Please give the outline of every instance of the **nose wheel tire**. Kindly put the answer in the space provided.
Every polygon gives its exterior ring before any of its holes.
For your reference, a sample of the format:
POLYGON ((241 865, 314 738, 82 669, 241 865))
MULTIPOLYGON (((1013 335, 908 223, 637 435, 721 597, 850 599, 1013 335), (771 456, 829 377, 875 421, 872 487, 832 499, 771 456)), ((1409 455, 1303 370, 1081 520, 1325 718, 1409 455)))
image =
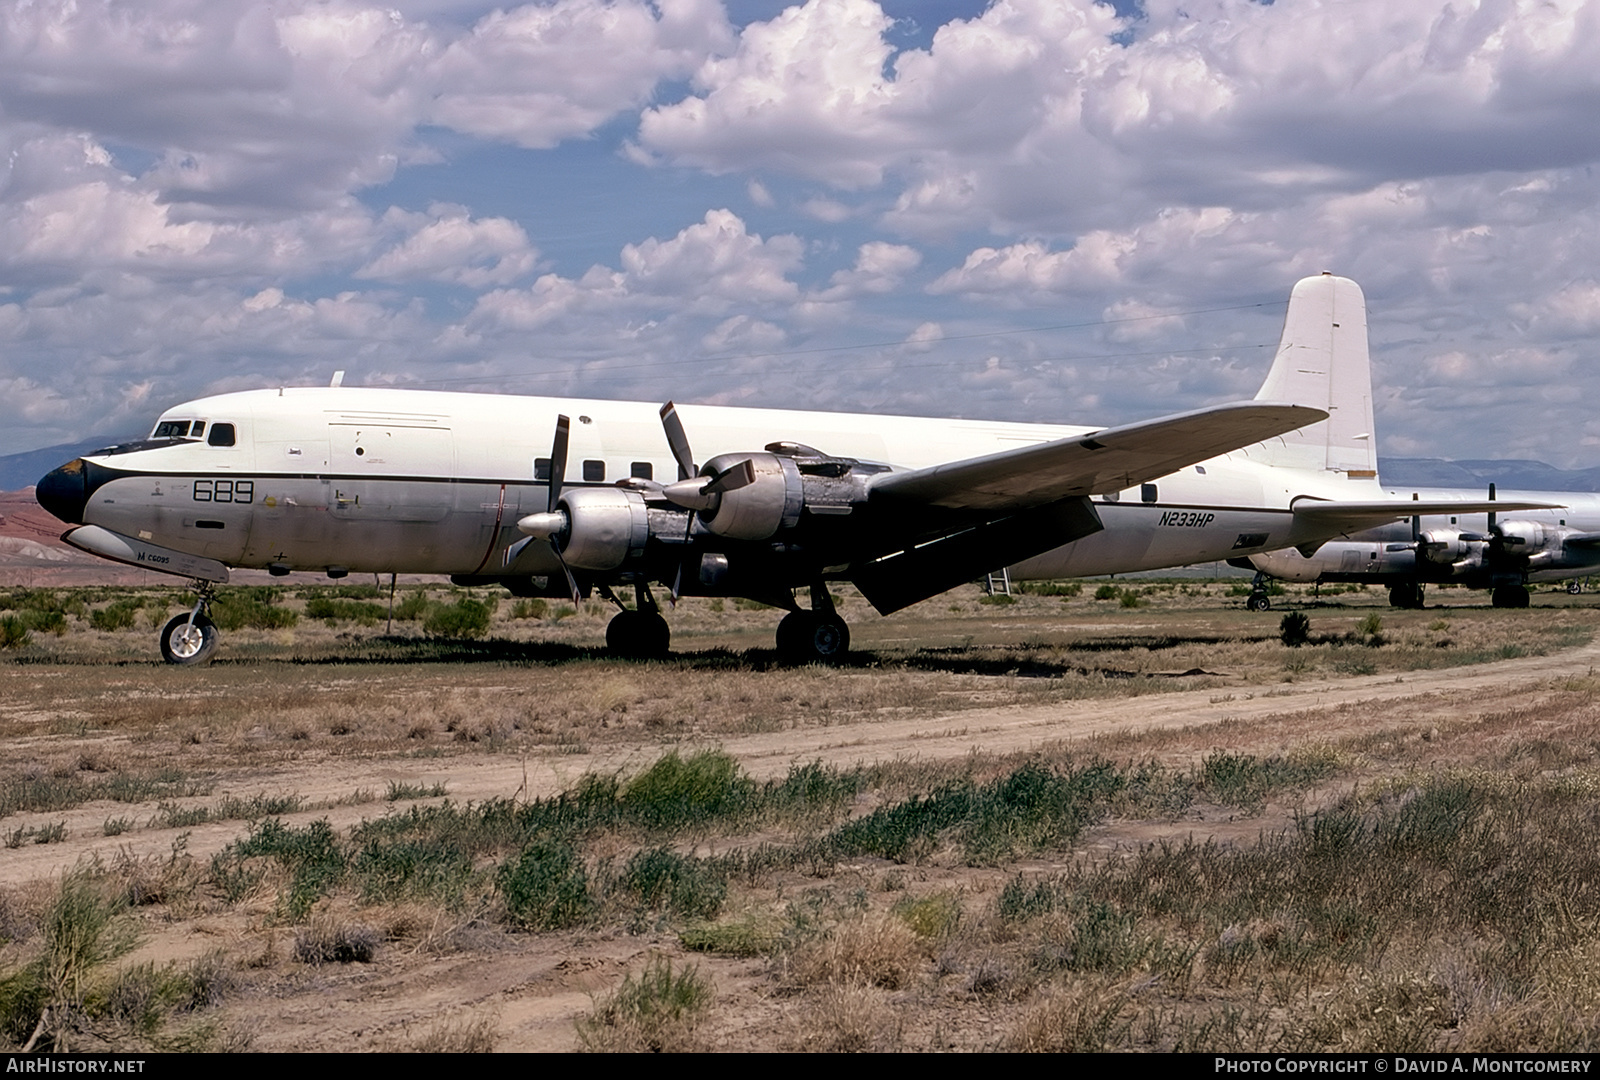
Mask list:
POLYGON ((608 649, 618 656, 631 659, 658 659, 668 655, 670 648, 670 629, 664 617, 658 613, 628 610, 617 613, 608 624, 606 634, 608 649))
POLYGON ((166 624, 160 635, 160 642, 163 658, 169 663, 184 665, 205 663, 210 659, 219 641, 219 633, 214 623, 204 615, 196 615, 191 622, 189 614, 179 614, 166 624))
POLYGON ((787 662, 800 664, 836 662, 848 654, 850 641, 848 625, 837 615, 822 615, 809 611, 797 611, 785 616, 777 628, 777 648, 780 655, 787 662))

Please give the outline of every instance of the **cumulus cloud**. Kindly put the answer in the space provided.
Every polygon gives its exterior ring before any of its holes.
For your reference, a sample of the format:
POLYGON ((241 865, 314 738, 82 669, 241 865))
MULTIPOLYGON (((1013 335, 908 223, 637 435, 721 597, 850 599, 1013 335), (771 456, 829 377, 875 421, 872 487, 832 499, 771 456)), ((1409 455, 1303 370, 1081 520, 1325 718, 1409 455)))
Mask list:
POLYGON ((878 241, 861 244, 853 268, 835 272, 830 279, 830 287, 817 294, 815 299, 826 301, 843 300, 869 294, 888 294, 897 289, 907 275, 920 264, 922 255, 916 248, 878 241))
POLYGON ((782 171, 852 190, 893 181, 901 189, 887 222, 913 234, 970 226, 1073 230, 1122 227, 1157 204, 1247 209, 1316 192, 1359 192, 1388 181, 1489 171, 1555 168, 1592 160, 1600 148, 1600 131, 1584 120, 1600 102, 1600 11, 1579 1, 1327 5, 1311 0, 1264 5, 1243 0, 1148 3, 1139 23, 1119 21, 1109 6, 1082 0, 1002 0, 974 19, 953 21, 938 30, 929 49, 893 53, 889 20, 871 0, 813 0, 744 29, 734 55, 710 60, 696 74, 696 95, 646 110, 640 128, 641 145, 667 159, 720 172, 755 168, 782 171))
POLYGON ((506 218, 471 219, 466 207, 436 204, 425 214, 411 214, 394 207, 384 215, 383 225, 408 234, 405 239, 357 271, 357 277, 391 281, 426 279, 477 288, 508 284, 528 274, 536 264, 537 254, 520 225, 506 218))
POLYGON ((654 6, 630 0, 561 0, 549 6, 531 4, 487 15, 466 35, 450 43, 429 70, 430 81, 440 87, 428 110, 428 120, 464 132, 510 141, 525 147, 547 148, 566 138, 583 135, 622 110, 645 103, 660 79, 686 76, 708 56, 730 48, 733 34, 720 5, 712 0, 661 0, 654 6))
POLYGON ((654 310, 670 314, 718 315, 737 305, 758 306, 790 303, 801 295, 798 286, 785 275, 802 265, 803 244, 796 236, 782 235, 766 239, 747 231, 744 221, 727 209, 709 211, 703 220, 667 239, 651 238, 622 247, 619 270, 597 265, 575 280, 552 274, 542 276, 527 290, 495 290, 479 299, 473 319, 528 329, 575 312, 654 310))

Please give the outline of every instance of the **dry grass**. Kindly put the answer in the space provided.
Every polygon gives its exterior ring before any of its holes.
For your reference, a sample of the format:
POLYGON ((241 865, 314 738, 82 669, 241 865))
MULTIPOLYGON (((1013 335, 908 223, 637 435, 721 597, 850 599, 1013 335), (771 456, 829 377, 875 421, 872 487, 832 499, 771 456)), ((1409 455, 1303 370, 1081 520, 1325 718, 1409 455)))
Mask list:
POLYGON ((407 1045, 393 1047, 398 1051, 435 1054, 493 1053, 500 1036, 498 1016, 490 1015, 455 1021, 439 1022, 407 1045))
POLYGON ((901 919, 887 912, 875 912, 839 923, 819 938, 802 946, 788 963, 788 977, 801 987, 822 983, 837 985, 867 985, 889 990, 897 990, 909 985, 925 958, 926 950, 916 933, 901 919))

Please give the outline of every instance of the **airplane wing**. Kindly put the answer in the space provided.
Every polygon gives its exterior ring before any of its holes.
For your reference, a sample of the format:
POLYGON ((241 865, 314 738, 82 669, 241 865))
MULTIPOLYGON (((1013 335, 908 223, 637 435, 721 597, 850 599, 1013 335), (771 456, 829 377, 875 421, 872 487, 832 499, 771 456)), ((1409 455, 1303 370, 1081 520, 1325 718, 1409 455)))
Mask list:
POLYGON ((1313 525, 1320 530, 1341 533, 1361 530, 1405 519, 1414 516, 1455 515, 1560 508, 1562 504, 1521 500, 1408 500, 1340 501, 1301 497, 1291 505, 1296 519, 1313 525))
POLYGON ((1171 473, 1184 467, 1327 418, 1326 411, 1305 406, 1252 401, 1220 405, 913 471, 881 474, 870 487, 871 500, 958 511, 1014 513, 1069 498, 1118 491, 1171 473))

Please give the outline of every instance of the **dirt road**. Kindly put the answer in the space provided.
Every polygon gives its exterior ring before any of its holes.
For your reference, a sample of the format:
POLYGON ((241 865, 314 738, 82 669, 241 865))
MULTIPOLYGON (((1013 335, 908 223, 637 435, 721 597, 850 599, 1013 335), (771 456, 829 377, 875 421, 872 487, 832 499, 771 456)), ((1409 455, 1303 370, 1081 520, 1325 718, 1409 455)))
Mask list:
MULTIPOLYGON (((1260 753, 1396 722, 1442 724, 1529 704, 1568 680, 1591 676, 1600 656, 1600 642, 1551 656, 1523 658, 1470 667, 1286 683, 1263 692, 1204 690, 1040 706, 1019 706, 805 728, 676 745, 685 751, 713 744, 738 758, 755 778, 780 776, 794 763, 852 764, 895 759, 949 759, 974 753, 1003 754, 1023 752, 1054 743, 1127 733, 1190 729, 1193 734, 1174 750, 1179 757, 1223 746, 1260 753), (1226 739, 1211 728, 1227 724, 1226 739)), ((578 753, 508 754, 463 753, 456 756, 325 761, 226 776, 208 797, 178 802, 208 805, 225 796, 297 794, 322 808, 284 816, 291 823, 325 818, 340 829, 386 812, 385 803, 329 806, 358 788, 381 792, 391 783, 443 785, 457 802, 512 796, 533 797, 555 795, 585 773, 643 768, 668 748, 661 741, 634 741, 578 753)), ((183 829, 140 827, 113 838, 102 834, 108 816, 148 821, 156 806, 98 802, 63 812, 18 814, 6 819, 7 831, 64 822, 69 838, 59 843, 25 845, 0 853, 0 884, 15 885, 56 875, 88 857, 165 855, 181 837, 189 853, 206 858, 245 832, 248 824, 235 820, 183 829)))

